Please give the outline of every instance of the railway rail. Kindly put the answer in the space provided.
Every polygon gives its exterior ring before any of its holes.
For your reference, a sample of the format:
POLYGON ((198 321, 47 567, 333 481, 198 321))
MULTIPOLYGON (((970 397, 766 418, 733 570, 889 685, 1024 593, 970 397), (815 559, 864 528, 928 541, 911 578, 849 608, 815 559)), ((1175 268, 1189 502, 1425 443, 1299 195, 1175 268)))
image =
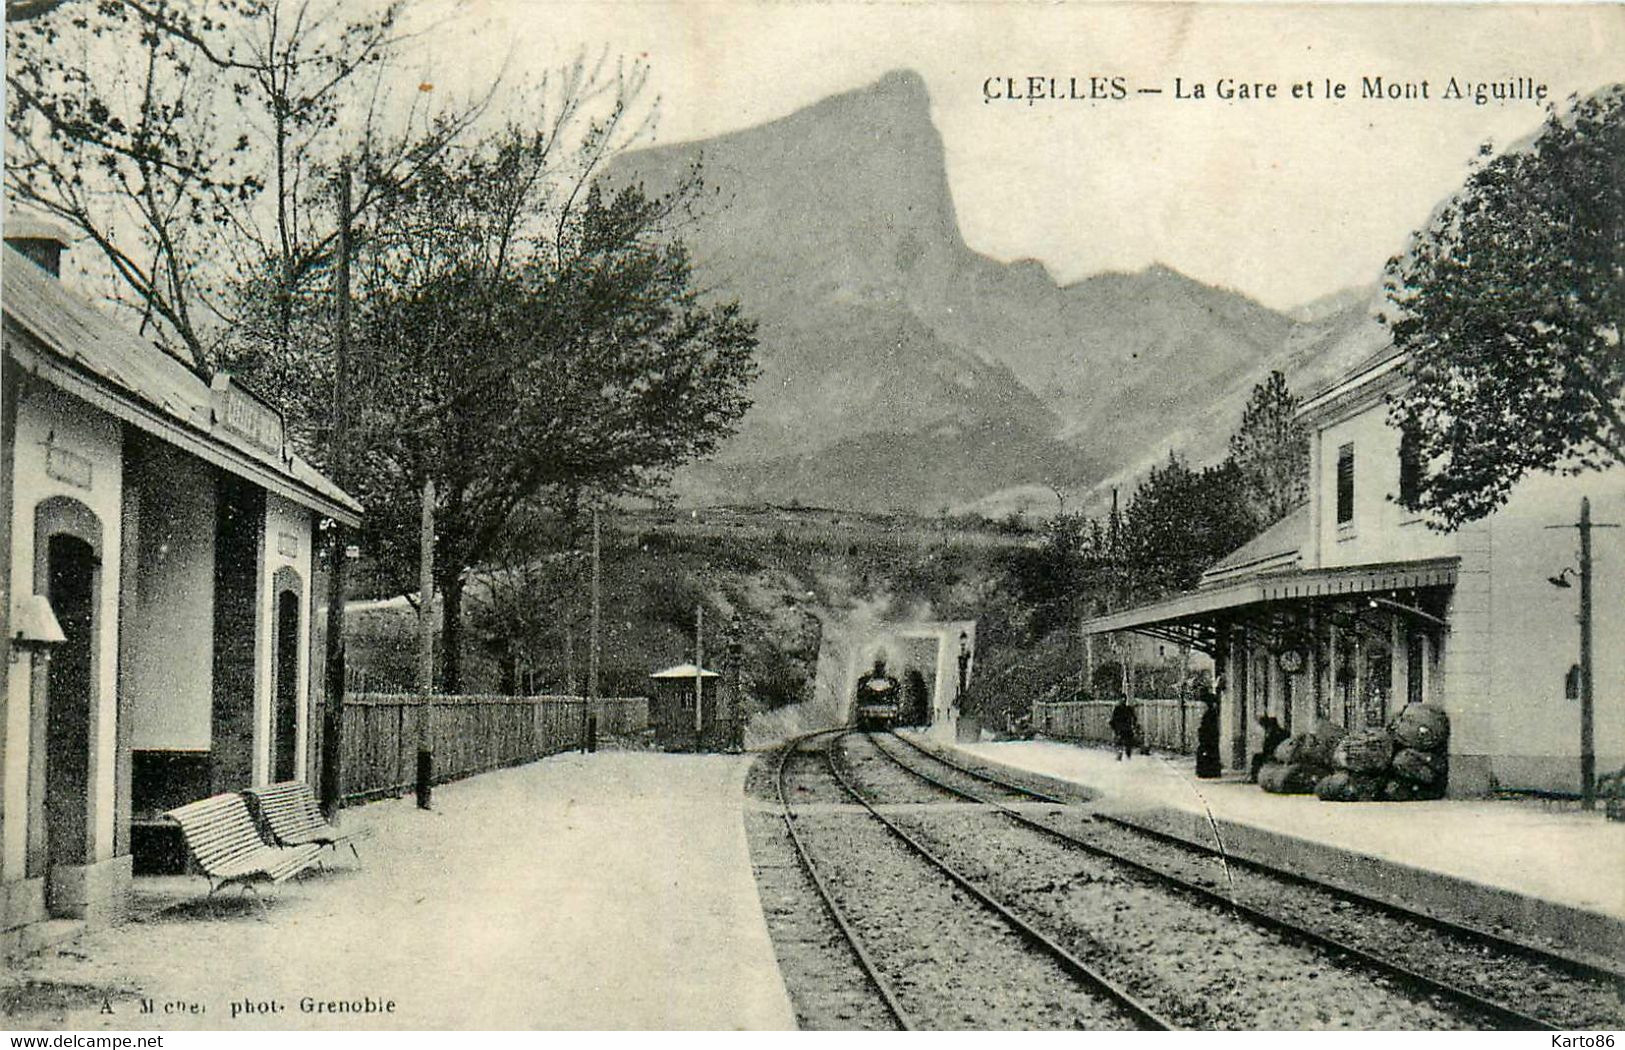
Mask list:
MULTIPOLYGON (((913 856, 972 898, 977 909, 993 917, 1033 952, 1060 969, 1096 1003, 1095 1013, 1116 1014, 1129 1027, 1146 1030, 1162 1030, 1173 1027, 1166 1019, 1020 917, 874 807, 855 786, 839 764, 833 747, 823 751, 829 775, 860 808, 913 856)), ((797 824, 800 818, 788 784, 791 764, 803 751, 803 745, 820 736, 845 735, 845 730, 828 730, 797 738, 781 750, 776 773, 777 787, 785 824, 800 861, 815 886, 824 905, 871 984, 901 1028, 920 1028, 919 1019, 903 1004, 898 985, 887 974, 835 892, 797 824)))
MULTIPOLYGON (((1153 840, 1190 854, 1203 856, 1280 881, 1309 889, 1369 910, 1433 929, 1498 953, 1527 959, 1575 977, 1610 984, 1625 992, 1625 967, 1580 958, 1524 941, 1463 921, 1429 913, 1333 884, 1256 859, 1229 855, 1217 847, 1208 846, 1107 813, 1093 812, 1092 819, 1141 838, 1153 840)), ((926 758, 985 783, 1035 800, 1061 804, 1073 801, 957 761, 925 747, 906 736, 893 733, 892 737, 926 758)))
MULTIPOLYGON (((1092 823, 1109 829, 1109 837, 1092 828, 1088 837, 1046 823, 994 796, 998 791, 1022 799, 1066 806, 1069 799, 958 763, 897 734, 886 734, 937 767, 930 772, 902 759, 871 734, 877 751, 916 778, 952 795, 991 807, 1011 820, 1068 846, 1120 865, 1143 878, 1231 910, 1290 939, 1320 948, 1382 974, 1405 986, 1448 1001, 1504 1027, 1527 1030, 1591 1027, 1599 1018, 1540 1016, 1490 996, 1505 994, 1505 989, 1474 989, 1387 956, 1287 914, 1283 907, 1267 907, 1205 885, 1180 870, 1174 852, 1222 862, 1302 892, 1323 894, 1349 908, 1362 908, 1391 922, 1405 922, 1439 937, 1452 937, 1480 952, 1494 952, 1529 967, 1528 991, 1552 987, 1553 980, 1580 982, 1584 996, 1625 995, 1625 976, 1610 969, 1495 935, 1491 932, 1404 909, 1263 864, 1226 857, 1170 836, 1147 831, 1132 823, 1092 813, 1092 823), (1123 848, 1135 838, 1154 842, 1161 864, 1148 857, 1145 848, 1123 848), (974 791, 940 773, 944 768, 986 786, 974 791)), ((1600 1019, 1617 1021, 1617 1015, 1600 1019)))
POLYGON ((796 825, 796 820, 789 799, 787 777, 791 757, 808 741, 836 731, 827 730, 804 735, 789 742, 780 751, 775 777, 775 783, 786 829, 799 862, 815 888, 827 913, 835 924, 867 980, 900 1030, 916 1030, 919 1026, 913 1017, 900 1004, 895 991, 883 975, 827 885, 796 825))

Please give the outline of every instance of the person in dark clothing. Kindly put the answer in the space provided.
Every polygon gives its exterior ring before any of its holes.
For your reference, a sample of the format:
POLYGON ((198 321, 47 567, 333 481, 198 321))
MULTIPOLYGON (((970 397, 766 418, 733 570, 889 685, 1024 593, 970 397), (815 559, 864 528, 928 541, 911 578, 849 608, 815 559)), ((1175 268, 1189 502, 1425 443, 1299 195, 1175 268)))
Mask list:
POLYGON ((1288 739, 1290 735, 1274 717, 1266 714, 1259 717, 1257 721, 1264 733, 1261 750, 1252 756, 1249 777, 1249 782, 1256 782, 1263 765, 1271 761, 1278 745, 1288 739))
POLYGON ((1138 735, 1138 722, 1132 707, 1125 697, 1119 701, 1112 711, 1109 724, 1116 743, 1118 761, 1132 757, 1134 745, 1138 735))
POLYGON ((1209 779, 1218 778, 1222 773, 1222 764, 1220 754, 1220 709, 1219 698, 1213 689, 1204 684, 1197 695, 1202 705, 1202 714, 1198 729, 1196 757, 1196 775, 1200 778, 1209 779))

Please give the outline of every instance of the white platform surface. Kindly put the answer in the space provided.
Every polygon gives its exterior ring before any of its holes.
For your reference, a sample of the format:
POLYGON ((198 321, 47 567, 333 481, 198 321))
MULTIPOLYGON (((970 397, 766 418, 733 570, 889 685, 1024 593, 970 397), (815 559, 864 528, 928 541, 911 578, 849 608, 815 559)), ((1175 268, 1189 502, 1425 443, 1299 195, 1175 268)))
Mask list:
MULTIPOLYGON (((204 1003, 206 1015, 143 1016, 131 999, 114 999, 114 1015, 86 1005, 50 1028, 164 1028, 643 1029, 793 1029, 796 1025, 762 912, 742 822, 743 781, 751 757, 608 753, 563 755, 436 788, 432 813, 419 812, 408 797, 345 811, 343 826, 368 828, 359 869, 346 850, 321 874, 265 890, 269 905, 262 920, 251 901, 216 919, 197 909, 92 934, 70 950, 35 959, 25 976, 43 980, 132 986, 154 1000, 204 1003), (395 1000, 396 1013, 339 1019, 298 1012, 301 998, 395 1000), (284 1003, 284 1013, 230 1018, 229 1003, 243 999, 284 1003)), ((188 902, 204 895, 202 879, 164 879, 163 893, 188 902)))
POLYGON ((1311 796, 1275 796, 1229 775, 1221 781, 1197 780, 1191 758, 1139 755, 1126 762, 1117 761, 1110 750, 1050 741, 1019 741, 955 745, 966 752, 997 762, 1089 786, 1121 806, 1147 805, 1175 807, 1351 850, 1625 920, 1625 823, 1605 821, 1601 813, 1562 812, 1528 801, 1470 800, 1391 803, 1328 803, 1311 796))

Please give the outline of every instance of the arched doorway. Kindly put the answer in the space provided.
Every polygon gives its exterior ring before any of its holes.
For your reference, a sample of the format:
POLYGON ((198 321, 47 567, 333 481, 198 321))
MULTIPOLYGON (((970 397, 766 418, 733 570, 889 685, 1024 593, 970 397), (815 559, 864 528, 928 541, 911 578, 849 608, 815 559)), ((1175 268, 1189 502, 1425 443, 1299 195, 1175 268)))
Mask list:
POLYGON ((102 525, 87 505, 65 496, 43 500, 35 509, 34 592, 47 598, 65 637, 46 658, 36 658, 31 677, 29 798, 26 867, 29 877, 45 877, 47 910, 54 915, 73 915, 83 905, 59 898, 57 871, 89 864, 94 858, 94 820, 99 808, 94 792, 93 744, 99 689, 102 525))
POLYGON ((274 631, 272 661, 273 686, 271 740, 271 780, 285 781, 297 778, 300 711, 299 672, 300 668, 301 600, 298 577, 291 569, 283 568, 274 577, 274 631))
POLYGON ((44 809, 47 845, 45 852, 48 866, 87 864, 89 852, 91 698, 96 664, 93 657, 96 560, 91 545, 77 536, 59 534, 49 537, 47 559, 48 597, 66 639, 51 655, 46 676, 47 748, 43 757, 45 762, 44 809))

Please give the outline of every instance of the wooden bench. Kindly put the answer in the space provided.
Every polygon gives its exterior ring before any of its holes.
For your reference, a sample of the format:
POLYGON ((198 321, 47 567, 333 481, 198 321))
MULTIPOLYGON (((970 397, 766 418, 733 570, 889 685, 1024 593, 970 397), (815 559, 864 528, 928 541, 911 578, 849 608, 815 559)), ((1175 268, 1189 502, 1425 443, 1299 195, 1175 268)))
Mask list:
POLYGON ((192 860, 210 882, 210 897, 223 886, 233 883, 257 890, 257 882, 279 883, 299 873, 314 862, 322 847, 314 844, 290 847, 279 846, 266 840, 242 795, 235 793, 224 793, 170 810, 166 814, 179 824, 192 860))
POLYGON ((322 816, 312 789, 305 783, 296 780, 249 788, 244 791, 270 839, 285 847, 312 845, 336 849, 341 842, 349 846, 358 861, 360 856, 355 847, 354 834, 334 827, 322 816))

